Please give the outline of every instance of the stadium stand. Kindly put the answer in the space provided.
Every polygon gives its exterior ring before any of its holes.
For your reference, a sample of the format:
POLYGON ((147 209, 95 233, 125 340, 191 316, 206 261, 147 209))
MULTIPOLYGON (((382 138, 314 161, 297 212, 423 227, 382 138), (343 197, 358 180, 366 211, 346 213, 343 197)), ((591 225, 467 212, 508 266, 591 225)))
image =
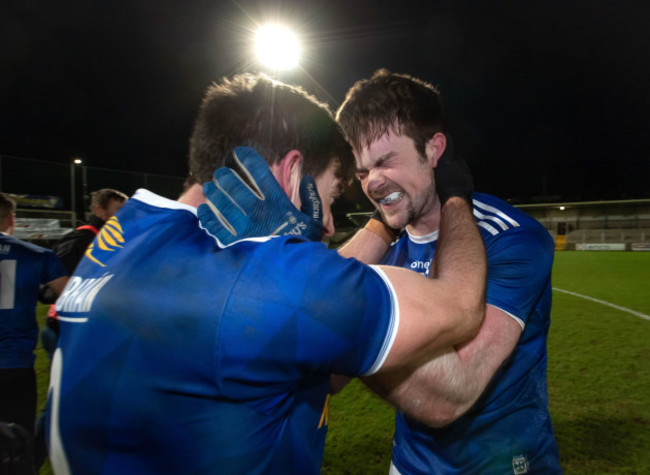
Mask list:
MULTIPOLYGON (((632 200, 530 204, 515 205, 542 223, 555 241, 557 250, 595 249, 650 250, 650 199, 632 200)), ((347 214, 348 221, 353 223, 352 232, 349 228, 339 227, 331 242, 338 243, 345 241, 350 234, 364 225, 372 212, 355 212, 347 214)))

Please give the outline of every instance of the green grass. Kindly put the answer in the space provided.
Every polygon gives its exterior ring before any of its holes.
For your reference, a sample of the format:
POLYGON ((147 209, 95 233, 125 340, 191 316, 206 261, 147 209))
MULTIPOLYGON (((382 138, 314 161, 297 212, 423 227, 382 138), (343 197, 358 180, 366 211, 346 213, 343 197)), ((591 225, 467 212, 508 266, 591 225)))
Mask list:
MULTIPOLYGON (((550 407, 560 452, 561 465, 566 474, 650 474, 650 321, 600 304, 555 291, 553 297, 552 321, 548 344, 549 359, 548 376, 550 407)), ((390 461, 393 427, 393 410, 356 380, 332 399, 329 418, 329 428, 322 474, 386 474, 390 461)), ((553 280, 554 287, 582 294, 650 315, 650 253, 634 252, 576 252, 556 252, 553 280)), ((39 382, 39 408, 43 405, 46 397, 49 362, 43 350, 38 347, 36 369, 39 382)), ((38 306, 41 322, 46 310, 46 306, 38 306)), ((50 475, 49 465, 41 469, 41 474, 50 475)))
MULTIPOLYGON (((565 474, 650 474, 650 321, 597 303, 555 291, 553 295, 552 321, 548 344, 549 361, 548 376, 550 408, 560 453, 560 461, 565 474)), ((332 399, 330 411, 330 424, 323 465, 323 474, 357 473, 362 474, 386 474, 390 463, 391 443, 393 428, 393 410, 357 382, 332 399)), ((552 286, 595 298, 650 315, 650 253, 616 252, 556 252, 552 286)))
MULTIPOLYGON (((551 329, 549 337, 549 365, 548 374, 550 405, 563 467, 566 473, 650 473, 650 321, 600 304, 554 291, 551 329)), ((556 254, 553 278, 554 287, 594 297, 650 316, 650 253, 584 252, 565 252, 556 254)))
MULTIPOLYGON (((46 352, 43 349, 39 338, 36 350, 36 354, 35 369, 37 381, 37 412, 40 412, 45 406, 49 382, 49 376, 50 362, 46 352)), ((37 304, 37 318, 40 328, 43 328, 49 305, 37 304)), ((48 459, 40 470, 40 475, 51 475, 52 473, 48 459)))

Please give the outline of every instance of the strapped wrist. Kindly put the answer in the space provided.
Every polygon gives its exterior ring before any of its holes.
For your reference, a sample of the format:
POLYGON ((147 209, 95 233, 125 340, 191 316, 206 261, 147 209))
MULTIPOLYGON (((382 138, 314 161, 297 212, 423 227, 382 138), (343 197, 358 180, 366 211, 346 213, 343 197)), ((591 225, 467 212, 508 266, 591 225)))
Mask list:
POLYGON ((383 221, 376 219, 374 214, 366 224, 363 229, 369 231, 378 236, 385 242, 389 245, 394 242, 397 237, 398 233, 395 232, 395 230, 387 226, 383 221))

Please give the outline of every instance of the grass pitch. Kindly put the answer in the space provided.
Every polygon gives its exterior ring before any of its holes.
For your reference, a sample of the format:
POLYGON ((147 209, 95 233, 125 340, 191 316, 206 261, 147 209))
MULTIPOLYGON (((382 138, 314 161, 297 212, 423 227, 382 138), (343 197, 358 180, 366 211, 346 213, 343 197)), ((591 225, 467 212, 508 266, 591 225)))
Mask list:
MULTIPOLYGON (((611 307, 554 290, 551 328, 548 343, 548 379, 550 406, 563 469, 566 474, 650 474, 650 321, 611 307)), ((354 382, 332 399, 329 418, 329 430, 323 464, 322 474, 387 474, 392 446, 393 410, 358 382, 354 382)), ((650 316, 650 252, 556 252, 553 276, 553 287, 599 299, 650 316)), ((40 407, 44 406, 48 382, 48 361, 44 351, 38 347, 36 366, 40 407)), ((39 322, 43 323, 46 307, 39 305, 39 322)), ((51 474, 50 467, 46 464, 40 474, 51 474)))

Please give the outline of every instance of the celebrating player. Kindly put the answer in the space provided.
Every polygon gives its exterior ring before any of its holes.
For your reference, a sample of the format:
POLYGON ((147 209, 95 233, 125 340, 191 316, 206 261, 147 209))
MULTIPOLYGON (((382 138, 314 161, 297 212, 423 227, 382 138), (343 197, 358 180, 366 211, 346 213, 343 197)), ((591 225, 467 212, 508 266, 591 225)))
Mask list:
MULTIPOLYGON (((471 341, 448 348, 405 379, 389 384, 371 378, 366 381, 397 406, 391 473, 401 475, 468 473, 559 473, 560 469, 549 411, 546 381, 546 342, 550 322, 551 280, 554 246, 549 233, 536 221, 498 198, 484 194, 473 193, 473 213, 486 245, 488 256, 487 304, 484 322, 477 336, 471 341)), ((357 175, 364 191, 390 227, 405 230, 391 247, 375 232, 379 224, 374 220, 341 251, 343 255, 357 255, 373 263, 372 250, 378 255, 386 253, 381 262, 435 275, 426 264, 440 253, 440 190, 444 179, 439 172, 440 157, 453 153, 443 128, 439 93, 434 87, 410 76, 380 70, 370 79, 359 81, 351 88, 337 114, 337 119, 353 148, 357 164, 357 175)))
MULTIPOLYGON (((467 202, 452 191, 442 206, 437 280, 396 267, 370 267, 351 259, 344 259, 319 242, 308 241, 302 233, 316 220, 322 222, 323 235, 333 233, 330 204, 351 172, 351 151, 327 108, 301 90, 261 76, 241 75, 210 86, 201 107, 191 139, 190 170, 194 182, 176 202, 140 189, 100 231, 105 247, 96 246, 82 259, 56 306, 61 322, 61 335, 52 366, 49 419, 50 458, 56 473, 319 473, 327 423, 331 372, 348 375, 403 374, 444 347, 468 340, 478 331, 484 311, 485 251, 467 202), (210 181, 216 168, 226 164, 233 170, 222 169, 216 183, 248 183, 231 197, 234 207, 267 200, 282 208, 272 219, 282 218, 277 237, 236 241, 225 247, 200 226, 195 208, 206 200, 199 183, 210 181), (256 194, 270 179, 279 182, 280 193, 256 194), (268 167, 253 149, 236 145, 254 146, 267 161, 268 167), (298 212, 302 201, 311 216, 298 212)), ((229 231, 237 233, 255 226, 249 215, 232 220, 229 231)), ((265 218, 252 212, 258 222, 265 218)))
MULTIPOLYGON (((451 175, 446 168, 459 162, 443 129, 439 92, 430 85, 411 77, 380 70, 370 79, 360 81, 352 87, 336 116, 354 150, 358 178, 364 191, 380 213, 340 250, 342 255, 359 258, 365 262, 395 265, 434 277, 439 276, 435 262, 440 260, 443 241, 441 219, 446 195, 453 190, 473 204, 473 213, 486 245, 488 256, 487 304, 484 321, 478 335, 470 341, 443 349, 436 356, 408 374, 379 374, 363 377, 364 381, 379 394, 398 407, 390 474, 523 473, 558 473, 560 469, 548 406, 546 383, 546 341, 550 320, 553 243, 547 231, 532 218, 497 198, 465 189, 463 169, 451 175)), ((239 215, 223 206, 225 220, 239 215)), ((274 229, 276 223, 267 223, 266 230, 254 229, 260 234, 274 229)), ((222 183, 221 195, 230 191, 228 183, 222 183)), ((346 378, 336 376, 337 387, 346 378)))

